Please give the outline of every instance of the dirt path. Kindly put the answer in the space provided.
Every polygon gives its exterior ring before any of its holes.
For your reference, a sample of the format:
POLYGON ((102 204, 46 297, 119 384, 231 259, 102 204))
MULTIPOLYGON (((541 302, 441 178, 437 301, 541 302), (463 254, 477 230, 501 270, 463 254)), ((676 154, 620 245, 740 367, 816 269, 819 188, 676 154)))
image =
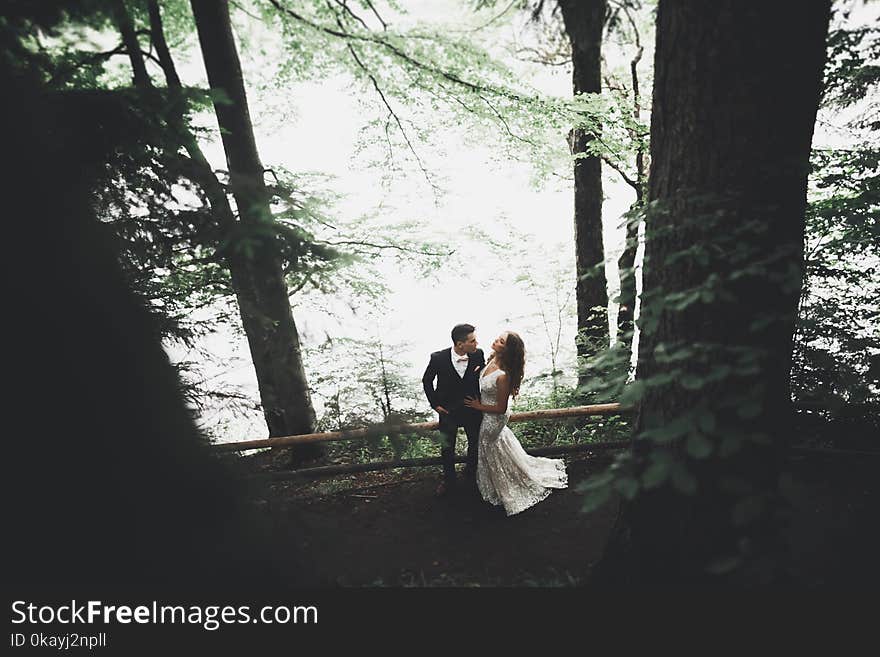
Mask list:
POLYGON ((264 505, 273 522, 275 535, 300 550, 302 567, 314 577, 316 585, 371 586, 529 586, 569 586, 581 582, 591 563, 599 558, 613 520, 614 505, 590 515, 581 513, 582 495, 573 488, 598 466, 598 457, 567 456, 570 489, 553 492, 545 501, 515 516, 506 517, 502 511, 479 500, 477 491, 464 491, 450 499, 436 497, 434 491, 439 480, 434 468, 361 474, 326 482, 274 483, 264 505))
MULTIPOLYGON (((452 499, 436 498, 434 491, 439 479, 439 467, 366 473, 308 482, 281 482, 270 484, 255 503, 268 521, 282 560, 296 560, 298 573, 306 573, 305 586, 571 586, 585 583, 591 565, 600 557, 615 516, 616 502, 590 514, 581 514, 582 495, 575 490, 579 482, 608 464, 608 455, 566 455, 570 486, 517 516, 506 517, 501 510, 480 501, 475 490, 452 499)), ((880 582, 878 524, 878 459, 816 458, 799 457, 791 463, 805 487, 788 529, 795 578, 800 587, 858 587, 880 582)), ((250 471, 270 468, 267 457, 260 455, 247 459, 250 471)))

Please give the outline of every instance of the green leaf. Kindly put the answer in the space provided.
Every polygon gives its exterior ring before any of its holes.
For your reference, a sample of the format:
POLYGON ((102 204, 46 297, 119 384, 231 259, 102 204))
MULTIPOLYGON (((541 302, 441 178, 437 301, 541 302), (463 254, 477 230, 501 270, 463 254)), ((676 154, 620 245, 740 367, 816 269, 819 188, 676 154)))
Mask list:
POLYGON ((689 435, 686 445, 687 453, 694 458, 701 459, 708 457, 712 453, 713 445, 711 441, 706 438, 703 434, 694 432, 689 435))
POLYGON ((591 491, 585 496, 581 511, 587 513, 594 511, 604 505, 610 497, 611 493, 611 489, 608 485, 591 491))
POLYGON ((716 420, 715 416, 712 412, 707 410, 702 413, 698 416, 698 427, 705 433, 710 434, 714 432, 716 427, 716 420))
POLYGON ((594 490, 609 485, 614 478, 614 474, 609 472, 603 472, 590 477, 584 482, 577 486, 576 491, 583 492, 594 490))
POLYGON ((706 378, 696 376, 692 374, 686 374, 679 379, 679 383, 685 390, 697 390, 706 385, 706 378))
POLYGON ((628 500, 633 499, 636 495, 639 488, 639 481, 633 477, 625 476, 616 480, 613 487, 624 496, 628 500))
POLYGON ((655 488, 661 485, 668 477, 670 473, 670 463, 667 461, 655 461, 649 465, 641 476, 642 485, 647 489, 655 488))

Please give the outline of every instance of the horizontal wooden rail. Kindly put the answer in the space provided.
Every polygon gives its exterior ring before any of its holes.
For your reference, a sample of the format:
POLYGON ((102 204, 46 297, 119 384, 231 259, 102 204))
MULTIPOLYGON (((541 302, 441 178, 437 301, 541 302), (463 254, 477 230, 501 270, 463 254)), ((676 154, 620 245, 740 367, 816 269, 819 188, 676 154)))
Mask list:
MULTIPOLYGON (((322 466, 292 470, 271 471, 252 474, 247 478, 271 482, 280 481, 312 479, 347 474, 405 468, 436 466, 442 465, 442 459, 438 457, 422 458, 322 466)), ((631 446, 631 440, 619 441, 593 442, 545 447, 525 450, 533 456, 547 456, 581 452, 601 452, 619 449, 625 449, 631 446)), ((790 457, 815 455, 835 457, 846 456, 861 458, 867 457, 880 458, 880 450, 875 452, 813 448, 793 445, 790 449, 790 457)), ((466 456, 455 456, 454 463, 466 463, 466 456)))
MULTIPOLYGON (((267 481, 280 481, 302 479, 309 479, 346 474, 402 468, 442 465, 442 459, 438 457, 407 459, 392 461, 377 461, 365 463, 357 463, 341 465, 321 466, 296 470, 271 471, 254 474, 249 478, 267 481)), ((525 451, 534 456, 546 456, 585 451, 601 451, 626 448, 630 446, 630 441, 582 443, 570 445, 563 445, 530 449, 525 451)), ((466 456, 456 456, 454 460, 458 463, 466 463, 466 456)))
MULTIPOLYGON (((386 424, 379 424, 364 428, 333 432, 314 433, 245 441, 213 444, 213 449, 220 451, 236 451, 263 448, 275 448, 314 443, 357 439, 392 434, 421 433, 433 431, 439 428, 438 422, 423 422, 424 423, 390 425, 386 424)), ((617 403, 611 403, 555 409, 547 409, 511 414, 510 422, 567 418, 601 415, 612 415, 628 412, 630 409, 617 403)))

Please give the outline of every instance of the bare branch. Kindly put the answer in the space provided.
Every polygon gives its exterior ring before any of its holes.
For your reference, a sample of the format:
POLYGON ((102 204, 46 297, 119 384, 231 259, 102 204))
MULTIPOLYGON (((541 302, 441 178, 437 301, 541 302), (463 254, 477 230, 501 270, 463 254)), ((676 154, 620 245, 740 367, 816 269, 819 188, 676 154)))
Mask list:
POLYGON ((397 125, 410 151, 413 155, 426 180, 433 191, 436 199, 439 188, 435 185, 417 152, 416 151, 399 117, 391 106, 377 80, 372 73, 360 59, 351 43, 346 43, 347 47, 357 65, 362 69, 372 82, 374 88, 397 125))
POLYGON ((249 11, 238 2, 235 0, 229 0, 231 4, 243 13, 254 19, 258 21, 262 20, 260 17, 255 15, 249 11))
POLYGON ((635 61, 638 62, 638 60, 641 56, 641 52, 643 49, 640 42, 640 34, 638 28, 632 15, 628 4, 624 2, 625 3, 617 3, 624 12, 633 30, 635 40, 635 44, 639 52, 638 57, 635 61))
MULTIPOLYGON (((304 204, 295 199, 291 194, 282 188, 271 186, 270 191, 284 200, 288 202, 289 206, 300 210, 315 222, 333 230, 338 230, 337 227, 329 223, 313 212, 304 204)), ((287 221, 282 217, 277 220, 283 223, 289 223, 295 226, 295 223, 287 221)))
POLYGON ((512 0, 507 6, 507 7, 498 14, 482 25, 469 31, 472 32, 476 32, 484 29, 488 27, 508 13, 516 4, 518 4, 519 0, 512 0))
POLYGON ((368 6, 369 6, 373 13, 383 26, 383 30, 387 30, 388 25, 382 18, 381 16, 374 6, 371 0, 365 0, 368 6))
POLYGON ((491 102, 482 95, 478 94, 479 98, 490 108, 504 127, 509 136, 515 139, 532 146, 537 146, 534 142, 518 135, 514 134, 511 130, 507 122, 501 114, 491 102))
POLYGON ((605 88, 613 90, 618 92, 624 95, 628 90, 624 86, 618 83, 612 78, 607 75, 603 76, 603 80, 605 88))
POLYGON ((336 4, 340 6, 345 12, 361 24, 369 32, 370 28, 363 19, 352 11, 348 6, 346 1, 337 0, 333 0, 336 4))
POLYGON ((324 244, 331 246, 364 246, 380 250, 397 250, 403 252, 421 255, 438 257, 443 256, 447 257, 453 255, 456 251, 438 252, 428 251, 405 247, 394 244, 379 244, 358 240, 345 240, 347 241, 329 242, 320 241, 315 243, 324 244))
POLYGON ((296 295, 300 291, 309 283, 315 284, 311 277, 311 272, 305 274, 301 282, 294 288, 288 292, 288 297, 290 298, 296 295))
POLYGON ((521 61, 527 61, 539 64, 553 66, 565 66, 572 63, 572 58, 557 52, 539 49, 535 47, 519 47, 514 51, 514 55, 521 61), (523 54, 530 54, 534 57, 524 57, 523 54))
POLYGON ((630 185, 635 190, 638 192, 640 188, 637 182, 632 180, 620 167, 609 158, 605 156, 602 156, 602 160, 612 168, 619 173, 626 183, 630 185))

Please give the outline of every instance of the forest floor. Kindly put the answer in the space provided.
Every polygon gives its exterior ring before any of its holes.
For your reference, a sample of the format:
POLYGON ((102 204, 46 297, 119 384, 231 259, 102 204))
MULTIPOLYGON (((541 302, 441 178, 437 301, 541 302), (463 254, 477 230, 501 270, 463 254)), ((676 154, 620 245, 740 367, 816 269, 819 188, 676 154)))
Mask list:
MULTIPOLYGON (((616 515, 617 501, 589 514, 581 513, 583 497, 576 485, 608 463, 608 454, 567 454, 570 488, 552 493, 548 499, 516 516, 506 517, 501 509, 480 501, 477 490, 464 490, 450 498, 438 498, 434 492, 439 481, 439 467, 394 470, 337 476, 331 479, 272 482, 262 487, 255 503, 271 524, 277 549, 297 558, 310 586, 448 586, 452 587, 543 586, 578 586, 587 584, 591 566, 600 558, 616 515)), ((805 486, 788 531, 797 585, 807 587, 863 587, 880 582, 878 526, 880 458, 815 455, 793 457, 794 473, 805 486)), ((248 472, 257 473, 275 469, 268 451, 240 459, 248 472)))

